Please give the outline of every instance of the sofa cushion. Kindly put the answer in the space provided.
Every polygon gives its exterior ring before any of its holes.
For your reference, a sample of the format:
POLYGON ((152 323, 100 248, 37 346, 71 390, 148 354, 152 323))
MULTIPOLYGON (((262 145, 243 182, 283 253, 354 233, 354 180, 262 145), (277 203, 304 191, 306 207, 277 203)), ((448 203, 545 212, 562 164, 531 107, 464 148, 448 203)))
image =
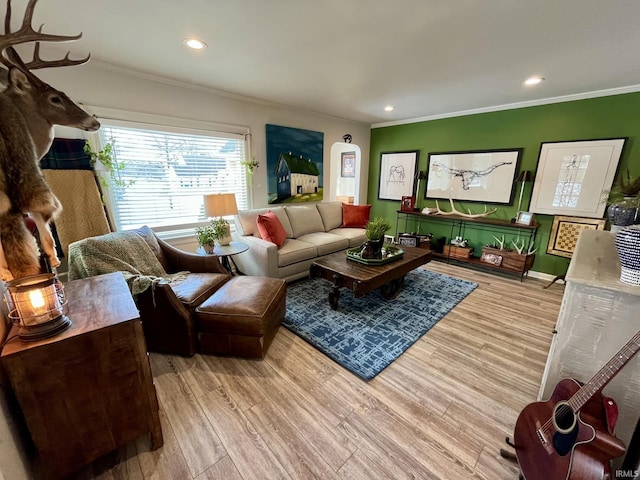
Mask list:
POLYGON ((257 216, 257 224, 258 230, 262 239, 274 243, 280 249, 286 238, 286 233, 282 224, 276 215, 270 209, 266 214, 257 216))
POLYGON ((297 240, 287 238, 282 247, 278 252, 278 266, 281 267, 297 263, 306 260, 313 259, 318 256, 318 251, 315 245, 297 240))
POLYGON ((317 246, 318 255, 325 255, 349 248, 349 240, 342 236, 324 232, 318 232, 314 233, 306 234, 296 239, 317 246))
POLYGON ((288 238, 293 238, 293 232, 287 215, 283 206, 276 206, 271 208, 257 209, 240 211, 237 216, 237 230, 240 235, 261 237, 257 228, 257 214, 265 214, 270 210, 278 217, 286 233, 288 238))
POLYGON ((324 231, 324 225, 322 221, 322 218, 315 204, 311 205, 298 205, 285 207, 285 210, 291 224, 293 232, 293 238, 297 238, 304 234, 324 231))
POLYGON ((324 231, 328 232, 333 229, 340 227, 342 224, 342 202, 323 202, 316 205, 322 219, 324 226, 324 231))
POLYGON ((364 228, 369 220, 370 215, 371 205, 351 205, 342 203, 343 219, 342 227, 349 227, 364 228))
POLYGON ((360 228, 340 228, 330 231, 329 233, 337 235, 347 239, 348 241, 348 247, 357 247, 363 244, 367 239, 364 229, 360 228))

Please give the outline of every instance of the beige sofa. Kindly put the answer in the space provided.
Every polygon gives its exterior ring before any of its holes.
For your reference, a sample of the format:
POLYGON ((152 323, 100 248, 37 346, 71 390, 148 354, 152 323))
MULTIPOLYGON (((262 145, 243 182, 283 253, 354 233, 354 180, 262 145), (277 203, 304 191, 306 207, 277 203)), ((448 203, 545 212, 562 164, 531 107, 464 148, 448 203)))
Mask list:
POLYGON ((309 267, 316 258, 339 251, 360 246, 366 241, 365 228, 343 228, 342 202, 324 202, 315 204, 276 206, 239 212, 233 239, 249 245, 248 250, 234 257, 234 261, 241 272, 247 275, 263 276, 282 279, 290 281, 306 277, 309 272, 309 267), (262 239, 257 227, 257 216, 270 210, 277 216, 286 233, 286 238, 280 249, 273 243, 262 239))

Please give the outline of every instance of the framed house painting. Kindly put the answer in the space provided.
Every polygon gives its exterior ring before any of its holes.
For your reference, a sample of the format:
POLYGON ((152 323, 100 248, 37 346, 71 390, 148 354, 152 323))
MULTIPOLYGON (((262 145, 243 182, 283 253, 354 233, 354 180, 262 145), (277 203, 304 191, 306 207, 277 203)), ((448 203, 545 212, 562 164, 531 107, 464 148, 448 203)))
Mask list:
POLYGON ((603 217, 608 193, 611 188, 626 138, 614 139, 541 143, 538 165, 533 188, 530 208, 530 212, 553 215, 568 215, 582 217, 603 217))
POLYGON ((472 202, 510 204, 513 200, 516 172, 518 172, 523 150, 522 148, 499 150, 455 152, 429 153, 427 185, 425 191, 425 198, 459 200, 472 202))
POLYGON ((403 197, 415 197, 415 192, 419 151, 414 151, 392 152, 381 152, 380 168, 379 189, 378 198, 382 200, 394 200, 401 201, 403 197))
POLYGON ((324 134, 320 132, 266 124, 268 198, 268 203, 318 202, 323 200, 323 152, 324 134))

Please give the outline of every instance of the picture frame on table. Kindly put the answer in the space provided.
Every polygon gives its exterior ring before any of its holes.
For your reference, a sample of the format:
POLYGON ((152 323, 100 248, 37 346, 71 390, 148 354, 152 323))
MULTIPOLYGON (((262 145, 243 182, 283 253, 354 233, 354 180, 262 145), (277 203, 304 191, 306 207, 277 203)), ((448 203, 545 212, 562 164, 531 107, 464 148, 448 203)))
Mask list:
POLYGON ((401 206, 400 210, 402 211, 409 212, 413 212, 415 207, 415 197, 411 196, 403 196, 401 202, 401 206))
POLYGON ((356 151, 350 152, 341 152, 341 177, 346 178, 351 178, 355 177, 355 169, 356 151))
POLYGON ((616 171, 627 137, 595 140, 549 142, 541 143, 537 169, 529 209, 533 213, 581 217, 602 218, 606 207, 606 200, 614 179, 616 171))
POLYGON ((401 234, 398 238, 398 244, 400 245, 412 247, 418 247, 420 243, 420 238, 416 235, 405 235, 401 234))
POLYGON ((533 223, 534 214, 530 212, 519 211, 515 221, 516 224, 531 226, 533 223))
POLYGON ((411 196, 415 197, 416 191, 416 181, 418 173, 418 164, 419 150, 412 151, 388 152, 382 152, 380 155, 380 163, 379 184, 378 199, 385 200, 392 200, 401 201, 404 196, 411 196))
POLYGON ((512 204, 516 185, 515 179, 520 166, 523 148, 491 150, 429 153, 427 176, 427 184, 424 195, 424 199, 439 199, 498 204, 512 204))

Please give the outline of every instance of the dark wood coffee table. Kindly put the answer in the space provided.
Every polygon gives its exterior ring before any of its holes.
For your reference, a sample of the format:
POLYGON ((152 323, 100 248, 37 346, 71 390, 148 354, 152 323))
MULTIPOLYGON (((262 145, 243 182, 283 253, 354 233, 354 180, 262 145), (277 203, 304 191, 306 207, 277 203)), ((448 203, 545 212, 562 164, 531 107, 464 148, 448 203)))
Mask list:
POLYGON ((402 288, 405 274, 414 269, 429 262, 431 258, 431 252, 421 248, 402 246, 404 254, 401 258, 382 265, 367 265, 348 259, 345 251, 337 252, 314 261, 310 268, 310 278, 320 277, 333 282, 333 288, 328 297, 332 309, 337 309, 340 295, 339 289, 343 287, 351 290, 357 299, 380 287, 383 296, 388 299, 394 298, 402 288))

